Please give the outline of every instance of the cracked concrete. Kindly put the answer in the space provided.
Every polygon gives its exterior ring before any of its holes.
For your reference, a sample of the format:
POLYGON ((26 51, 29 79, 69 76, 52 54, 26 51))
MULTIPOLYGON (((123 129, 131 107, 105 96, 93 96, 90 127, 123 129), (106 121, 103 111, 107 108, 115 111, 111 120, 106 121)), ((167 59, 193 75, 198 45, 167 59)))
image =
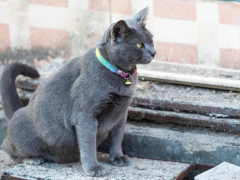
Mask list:
MULTIPOLYGON (((125 134, 123 142, 123 149, 126 154, 139 157, 155 158, 158 159, 192 163, 201 164, 205 164, 215 166, 225 161, 240 166, 240 138, 239 134, 234 134, 223 132, 215 132, 208 129, 193 127, 189 127, 177 125, 169 124, 157 124, 146 122, 128 122, 128 124, 126 127, 125 134)), ((103 148, 106 146, 102 146, 103 148)))
MULTIPOLYGON (((240 138, 239 134, 212 131, 206 128, 192 127, 183 126, 171 124, 158 124, 147 122, 129 121, 126 126, 125 130, 125 134, 123 142, 123 149, 126 154, 131 156, 147 158, 151 158, 191 163, 204 164, 215 166, 223 162, 224 161, 240 166, 240 138)), ((107 143, 99 148, 103 151, 108 151, 107 143)), ((0 134, 2 134, 0 141, 1 143, 7 132, 0 131, 0 134)), ((0 121, 4 122, 4 126, 7 127, 7 123, 6 119, 1 119, 0 117, 0 121)), ((1 116, 1 110, 0 113, 1 116)))
MULTIPOLYGON (((6 166, 7 168, 2 170, 6 175, 10 175, 15 177, 34 180, 37 179, 44 179, 71 180, 75 179, 80 180, 92 180, 96 179, 103 180, 112 180, 121 179, 136 180, 134 179, 143 180, 173 180, 177 178, 179 174, 186 170, 190 165, 181 163, 153 160, 137 158, 130 158, 131 162, 130 166, 122 167, 116 167, 110 163, 110 159, 108 154, 98 153, 98 159, 101 165, 102 165, 106 168, 107 172, 105 176, 99 178, 95 178, 89 177, 84 174, 80 163, 61 164, 51 163, 45 163, 39 166, 20 164, 12 167, 6 166)), ((4 153, 0 151, 0 162, 2 158, 4 159, 2 155, 4 153)))

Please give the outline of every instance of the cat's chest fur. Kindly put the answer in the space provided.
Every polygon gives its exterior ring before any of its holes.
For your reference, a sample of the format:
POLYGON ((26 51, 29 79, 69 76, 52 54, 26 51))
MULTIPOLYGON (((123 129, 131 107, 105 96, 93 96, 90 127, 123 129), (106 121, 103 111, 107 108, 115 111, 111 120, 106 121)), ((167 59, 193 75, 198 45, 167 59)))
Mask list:
POLYGON ((117 94, 110 94, 110 98, 104 102, 103 103, 100 110, 98 117, 97 115, 98 123, 98 132, 99 134, 104 133, 109 131, 120 121, 124 118, 126 112, 131 100, 131 97, 127 96, 121 96, 117 94))
POLYGON ((99 97, 98 102, 96 105, 97 109, 93 109, 94 115, 97 118, 98 122, 98 134, 103 134, 111 130, 116 124, 123 119, 127 111, 129 105, 131 101, 132 96, 135 91, 136 77, 132 78, 131 79, 133 83, 131 87, 126 87, 124 83, 124 80, 119 82, 119 84, 115 84, 115 86, 112 86, 111 82, 107 83, 105 83, 106 87, 99 87, 99 91, 95 95, 99 97))
POLYGON ((75 83, 73 94, 75 98, 80 106, 80 113, 88 114, 94 117, 98 120, 98 133, 103 133, 108 131, 112 129, 121 119, 126 113, 126 112, 136 88, 137 82, 137 73, 130 75, 131 86, 125 86, 126 79, 123 78, 112 72, 100 63, 97 59, 95 55, 95 49, 90 49, 82 58, 80 62, 81 68, 81 74, 75 83))

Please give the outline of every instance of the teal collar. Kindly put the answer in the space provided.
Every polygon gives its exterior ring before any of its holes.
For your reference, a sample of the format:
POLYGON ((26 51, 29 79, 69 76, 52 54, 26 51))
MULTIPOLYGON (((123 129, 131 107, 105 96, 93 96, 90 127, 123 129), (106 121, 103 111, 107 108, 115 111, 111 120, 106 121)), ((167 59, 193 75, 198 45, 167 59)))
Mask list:
POLYGON ((123 78, 127 79, 127 81, 125 83, 126 86, 129 86, 133 83, 129 80, 129 76, 134 74, 137 71, 136 68, 132 69, 130 72, 126 72, 119 69, 106 60, 100 53, 98 48, 96 48, 96 56, 101 63, 102 64, 108 69, 114 73, 122 77, 123 78))

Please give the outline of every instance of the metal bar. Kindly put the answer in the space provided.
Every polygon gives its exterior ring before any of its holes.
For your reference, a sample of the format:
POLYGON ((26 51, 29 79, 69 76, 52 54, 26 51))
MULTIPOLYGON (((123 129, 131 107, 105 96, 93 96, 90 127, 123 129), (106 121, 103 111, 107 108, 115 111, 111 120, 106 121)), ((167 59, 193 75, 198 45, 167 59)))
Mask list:
POLYGON ((152 99, 145 97, 140 97, 136 95, 133 98, 131 105, 133 106, 137 106, 149 108, 159 110, 168 110, 172 111, 176 110, 184 112, 189 112, 198 113, 206 115, 213 114, 218 114, 227 115, 230 117, 240 117, 240 109, 229 108, 221 107, 217 107, 207 106, 199 104, 194 104, 190 102, 188 103, 184 102, 180 102, 168 101, 156 99, 152 99))
POLYGON ((207 165, 201 164, 195 164, 193 165, 194 169, 205 171, 212 169, 214 166, 207 165))
POLYGON ((20 177, 15 177, 10 175, 4 174, 1 175, 1 180, 26 180, 28 179, 18 178, 20 177))
POLYGON ((217 118, 196 114, 184 113, 165 111, 156 110, 152 110, 144 108, 134 107, 129 107, 128 116, 130 119, 139 120, 148 120, 153 121, 159 123, 171 123, 189 126, 205 127, 221 131, 236 132, 240 132, 240 120, 238 119, 229 119, 231 118, 225 119, 217 118))
POLYGON ((190 165, 190 166, 176 177, 176 180, 182 180, 183 179, 193 170, 194 166, 192 165, 190 165))

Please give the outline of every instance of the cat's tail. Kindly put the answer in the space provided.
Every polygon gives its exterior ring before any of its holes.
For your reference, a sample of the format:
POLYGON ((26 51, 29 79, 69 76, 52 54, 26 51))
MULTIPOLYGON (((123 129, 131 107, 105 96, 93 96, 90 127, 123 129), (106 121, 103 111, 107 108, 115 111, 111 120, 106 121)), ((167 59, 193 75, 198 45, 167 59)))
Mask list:
POLYGON ((40 77, 40 76, 37 70, 29 66, 19 63, 13 63, 5 67, 1 76, 0 83, 1 98, 4 112, 4 113, 9 121, 12 117, 14 112, 21 108, 22 104, 16 90, 15 84, 15 80, 18 75, 24 75, 32 78, 36 78, 40 77))

